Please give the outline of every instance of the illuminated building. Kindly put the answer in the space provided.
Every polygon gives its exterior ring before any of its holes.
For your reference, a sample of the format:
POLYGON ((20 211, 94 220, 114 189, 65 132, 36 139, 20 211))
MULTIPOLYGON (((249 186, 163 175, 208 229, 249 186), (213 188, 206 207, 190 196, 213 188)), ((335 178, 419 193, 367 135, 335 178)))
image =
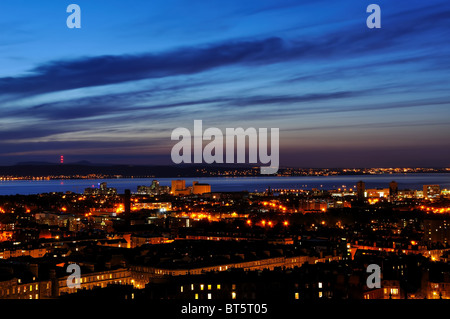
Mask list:
POLYGON ((186 189, 185 180, 172 180, 171 193, 176 196, 184 196, 193 194, 200 195, 206 193, 210 193, 211 191, 211 187, 209 184, 199 183, 196 181, 193 182, 193 186, 191 187, 187 187, 186 189))
POLYGON ((19 257, 26 256, 30 256, 33 258, 40 258, 44 256, 48 251, 47 249, 42 247, 37 247, 39 248, 32 248, 28 249, 20 248, 12 250, 9 249, 7 250, 0 251, 0 259, 6 259, 19 257))
POLYGON ((400 284, 398 280, 383 280, 381 284, 381 288, 374 289, 370 290, 364 292, 363 297, 365 299, 401 299, 403 296, 402 292, 400 288, 400 284))
POLYGON ((108 188, 106 182, 101 182, 103 183, 98 183, 98 187, 95 187, 85 188, 84 193, 84 195, 115 195, 118 193, 117 192, 116 188, 108 188))
POLYGON ((313 199, 311 200, 300 200, 299 203, 299 210, 304 213, 319 212, 326 212, 329 206, 329 204, 326 200, 320 199, 313 199))
MULTIPOLYGON (((226 236, 219 234, 221 235, 203 235, 187 234, 184 239, 191 240, 200 240, 221 241, 243 241, 248 240, 250 239, 246 237, 226 236)), ((280 239, 280 244, 284 244, 284 240, 280 239)))
POLYGON ((374 189, 366 189, 365 194, 366 192, 366 197, 370 199, 371 198, 375 199, 376 198, 386 198, 388 197, 390 193, 390 189, 388 188, 378 188, 374 189))
POLYGON ((382 287, 384 295, 384 299, 400 299, 402 296, 400 286, 400 282, 397 280, 383 280, 382 283, 382 287))
POLYGON ((446 219, 425 219, 423 222, 424 236, 424 240, 434 243, 438 243, 439 242, 443 244, 448 244, 450 237, 450 222, 446 219))
POLYGON ((348 276, 342 269, 337 269, 329 264, 306 265, 290 270, 280 269, 269 272, 233 270, 219 273, 209 273, 181 278, 171 278, 167 280, 176 286, 174 295, 168 298, 199 300, 211 299, 240 300, 299 300, 308 301, 333 298, 341 298, 350 294, 359 298, 363 298, 359 290, 353 285, 349 284, 351 280, 361 285, 362 280, 348 276))
POLYGON ((15 278, 5 281, 0 281, 0 299, 46 299, 51 298, 52 294, 51 287, 52 289, 51 281, 44 281, 36 282, 38 281, 25 282, 20 279, 15 278))
POLYGON ((184 190, 186 189, 185 184, 185 180, 172 180, 171 185, 171 193, 172 191, 175 195, 175 192, 180 190, 184 190))
POLYGON ((137 187, 137 194, 144 195, 154 195, 169 194, 170 192, 170 187, 166 186, 161 186, 157 180, 153 180, 151 185, 149 186, 143 186, 141 185, 137 187))
POLYGON ((441 195, 443 198, 450 199, 450 190, 446 189, 442 189, 444 190, 441 190, 441 195))
POLYGON ((201 268, 186 268, 182 269, 178 268, 174 269, 164 268, 160 268, 142 265, 132 265, 130 269, 132 277, 135 281, 143 285, 147 284, 152 278, 160 278, 164 276, 175 276, 196 275, 200 275, 206 272, 221 272, 230 269, 257 270, 261 270, 266 269, 273 270, 278 267, 293 268, 302 266, 305 262, 314 263, 335 260, 341 260, 340 256, 322 258, 318 259, 314 257, 304 256, 296 256, 294 257, 279 257, 231 263, 200 267, 201 268))
POLYGON ((171 193, 176 196, 185 195, 190 195, 191 191, 190 189, 186 188, 185 184, 185 180, 172 180, 171 185, 171 193))
POLYGON ((397 198, 402 199, 409 199, 416 198, 417 194, 417 191, 415 190, 406 189, 404 190, 399 190, 397 196, 397 198))
POLYGON ((10 240, 12 239, 15 228, 15 221, 8 215, 1 214, 0 217, 0 242, 10 240))
POLYGON ((424 196, 423 191, 421 190, 416 190, 415 189, 413 198, 417 198, 417 199, 425 197, 424 196))
POLYGON ((427 299, 450 299, 450 283, 447 278, 447 281, 443 282, 427 282, 427 299))
POLYGON ((423 196, 427 198, 434 198, 439 197, 440 193, 440 186, 438 185, 423 185, 423 196))
MULTIPOLYGON (((118 269, 108 270, 99 272, 95 272, 87 273, 82 272, 80 280, 81 289, 85 289, 89 290, 93 289, 97 287, 104 288, 111 284, 118 284, 127 285, 133 283, 132 279, 131 279, 129 270, 124 268, 120 268, 118 269)), ((54 290, 54 295, 59 296, 63 294, 68 294, 77 292, 78 289, 69 287, 67 285, 67 279, 69 275, 59 278, 53 280, 54 290)))
POLYGON ((172 203, 170 202, 136 202, 132 204, 132 210, 139 210, 144 209, 153 210, 157 209, 163 212, 172 210, 172 203))
POLYGON ((37 299, 50 298, 52 295, 52 284, 50 280, 46 279, 40 280, 38 271, 39 265, 34 263, 24 263, 18 262, 12 263, 6 262, 2 262, 0 269, 0 299, 37 299))
POLYGON ((150 234, 136 234, 131 236, 131 248, 133 248, 141 246, 147 244, 153 244, 151 245, 162 244, 168 242, 167 238, 166 238, 162 236, 150 234))
POLYGON ((199 183, 196 181, 194 181, 193 184, 192 193, 200 195, 204 193, 210 193, 211 191, 211 186, 208 184, 203 183, 199 183))

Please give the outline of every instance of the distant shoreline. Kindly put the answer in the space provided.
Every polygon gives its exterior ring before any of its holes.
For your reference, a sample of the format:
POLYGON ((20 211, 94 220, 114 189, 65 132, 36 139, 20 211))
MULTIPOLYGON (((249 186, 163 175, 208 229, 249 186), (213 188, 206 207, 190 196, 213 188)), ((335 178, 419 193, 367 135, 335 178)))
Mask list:
POLYGON ((84 176, 80 177, 72 176, 38 176, 34 177, 26 176, 9 177, 5 176, 0 176, 0 181, 34 181, 57 180, 96 180, 127 179, 148 179, 152 178, 156 179, 161 178, 171 178, 175 179, 190 178, 243 178, 247 177, 252 178, 272 178, 295 177, 320 177, 343 176, 378 176, 401 175, 431 174, 450 174, 450 172, 443 171, 441 172, 419 172, 397 173, 390 173, 372 174, 368 173, 354 174, 345 173, 328 175, 313 174, 309 175, 197 175, 175 176, 157 176, 153 175, 147 176, 97 176, 84 176))
POLYGON ((412 173, 367 175, 352 175, 314 176, 183 176, 128 178, 54 179, 27 179, 0 180, 0 195, 31 194, 37 194, 55 192, 66 192, 83 193, 86 188, 97 187, 99 183, 106 182, 109 187, 116 188, 119 194, 123 194, 126 188, 133 192, 137 191, 137 186, 149 186, 154 178, 164 186, 170 186, 173 179, 184 179, 187 185, 191 185, 194 181, 210 184, 212 192, 239 192, 243 191, 254 192, 265 192, 268 188, 275 189, 295 189, 310 190, 314 188, 321 190, 329 190, 343 188, 356 188, 356 183, 361 180, 365 182, 367 188, 387 188, 391 181, 397 181, 399 189, 420 190, 425 185, 439 185, 443 189, 450 189, 450 173, 412 173))
POLYGON ((418 167, 414 168, 409 167, 387 168, 280 168, 276 175, 260 175, 259 167, 237 166, 224 166, 216 165, 212 166, 198 165, 191 165, 189 166, 179 165, 154 166, 90 164, 40 164, 24 164, 9 166, 0 166, 0 180, 53 180, 86 179, 141 178, 188 177, 264 177, 272 176, 274 177, 293 176, 324 176, 371 175, 410 174, 425 173, 429 174, 436 173, 450 173, 450 168, 422 168, 418 167))

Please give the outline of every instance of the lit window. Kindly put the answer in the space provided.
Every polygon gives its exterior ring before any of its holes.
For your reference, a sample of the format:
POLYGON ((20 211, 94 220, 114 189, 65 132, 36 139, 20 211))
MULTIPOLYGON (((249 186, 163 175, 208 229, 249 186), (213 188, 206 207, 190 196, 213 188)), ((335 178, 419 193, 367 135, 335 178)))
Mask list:
POLYGON ((212 285, 209 284, 208 286, 208 290, 211 290, 212 289, 212 285))
POLYGON ((236 299, 236 294, 237 293, 233 292, 231 294, 232 299, 236 299))
POLYGON ((204 289, 204 285, 202 283, 200 286, 200 290, 203 290, 204 289))
POLYGON ((295 294, 295 299, 298 300, 299 298, 299 294, 297 291, 295 294))
POLYGON ((319 295, 319 298, 322 298, 323 295, 321 290, 318 295, 319 295))
POLYGON ((191 284, 191 290, 194 290, 194 284, 191 284))
POLYGON ((180 292, 183 292, 183 286, 180 287, 180 292))
POLYGON ((318 287, 319 289, 322 288, 322 282, 318 282, 318 287))
POLYGON ((195 299, 198 299, 198 294, 195 294, 195 299))
POLYGON ((207 299, 212 299, 212 295, 213 294, 209 293, 208 292, 207 299))
POLYGON ((221 285, 219 284, 217 284, 217 290, 220 290, 221 289, 221 285))

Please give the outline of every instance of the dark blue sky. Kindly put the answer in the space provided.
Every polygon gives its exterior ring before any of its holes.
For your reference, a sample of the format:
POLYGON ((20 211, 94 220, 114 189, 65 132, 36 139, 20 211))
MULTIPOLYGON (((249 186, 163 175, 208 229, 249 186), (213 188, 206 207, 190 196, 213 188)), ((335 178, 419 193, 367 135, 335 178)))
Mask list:
POLYGON ((1 0, 0 6, 0 166, 23 161, 57 161, 62 153, 68 162, 82 160, 97 162, 141 164, 170 164, 171 131, 180 126, 192 129, 194 119, 202 119, 204 127, 280 127, 280 165, 313 167, 396 166, 450 166, 450 4, 448 0, 417 1, 337 1, 321 0, 291 1, 133 0, 129 1, 63 0, 34 1, 24 0, 1 0), (375 2, 382 8, 382 29, 366 28, 366 6, 375 2), (82 8, 82 29, 66 28, 66 6, 75 2, 82 8))

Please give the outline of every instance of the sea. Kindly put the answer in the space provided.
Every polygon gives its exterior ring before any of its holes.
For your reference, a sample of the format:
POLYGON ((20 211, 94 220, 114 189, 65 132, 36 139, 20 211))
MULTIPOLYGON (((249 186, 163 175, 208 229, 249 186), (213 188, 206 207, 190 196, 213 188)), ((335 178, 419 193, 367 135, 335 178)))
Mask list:
POLYGON ((242 177, 211 177, 135 178, 97 179, 75 179, 53 180, 14 180, 0 181, 0 195, 14 195, 19 194, 23 195, 58 192, 66 192, 83 193, 85 188, 96 187, 102 182, 106 182, 108 187, 116 188, 119 194, 123 193, 125 189, 129 189, 132 193, 137 191, 137 187, 141 185, 150 186, 154 179, 158 180, 162 186, 170 186, 173 179, 182 179, 186 180, 186 186, 190 186, 194 181, 210 184, 212 192, 246 191, 253 192, 265 192, 268 188, 275 189, 301 189, 306 190, 314 188, 327 190, 334 189, 355 189, 357 181, 364 181, 367 188, 388 188, 391 181, 397 181, 399 189, 421 190, 424 185, 435 184, 440 185, 441 189, 450 189, 450 173, 415 173, 413 174, 392 174, 370 175, 345 175, 323 176, 274 176, 242 177))

